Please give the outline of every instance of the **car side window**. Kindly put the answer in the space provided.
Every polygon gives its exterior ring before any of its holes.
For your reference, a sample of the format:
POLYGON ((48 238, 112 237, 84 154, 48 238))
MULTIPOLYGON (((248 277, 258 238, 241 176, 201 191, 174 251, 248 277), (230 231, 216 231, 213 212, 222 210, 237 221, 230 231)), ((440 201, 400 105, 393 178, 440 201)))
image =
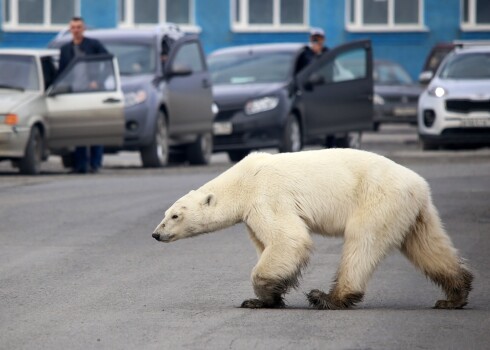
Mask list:
POLYGON ((365 49, 361 48, 357 48, 349 51, 344 52, 338 55, 332 60, 327 61, 313 73, 322 77, 325 83, 332 83, 366 78, 367 70, 367 53, 365 49))
POLYGON ((86 92, 115 91, 116 87, 115 73, 112 58, 105 58, 103 59, 94 59, 77 61, 56 84, 62 90, 67 93, 86 92))
POLYGON ((191 42, 182 45, 176 55, 173 64, 173 66, 185 65, 191 68, 193 72, 201 72, 205 70, 204 58, 202 56, 201 52, 197 43, 195 42, 191 42))

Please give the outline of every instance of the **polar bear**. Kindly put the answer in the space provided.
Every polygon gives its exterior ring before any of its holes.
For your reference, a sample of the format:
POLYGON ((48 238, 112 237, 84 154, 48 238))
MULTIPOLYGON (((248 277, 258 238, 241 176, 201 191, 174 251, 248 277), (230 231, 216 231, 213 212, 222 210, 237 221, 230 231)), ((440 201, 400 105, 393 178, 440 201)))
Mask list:
POLYGON ((365 151, 349 149, 328 149, 276 154, 253 153, 198 189, 190 192, 179 199, 166 211, 163 219, 151 235, 158 241, 169 242, 219 230, 241 222, 245 223, 249 235, 256 248, 259 257, 251 277, 256 299, 245 300, 241 306, 245 308, 269 308, 284 307, 283 294, 296 287, 303 268, 307 265, 312 249, 311 232, 326 236, 342 236, 344 240, 342 256, 332 287, 328 293, 315 289, 306 295, 311 307, 322 309, 345 309, 363 300, 367 283, 379 262, 396 247, 422 272, 443 289, 448 299, 436 301, 435 308, 448 309, 462 308, 466 305, 473 278, 442 226, 438 213, 432 202, 429 186, 423 178, 411 170, 379 155, 365 151))

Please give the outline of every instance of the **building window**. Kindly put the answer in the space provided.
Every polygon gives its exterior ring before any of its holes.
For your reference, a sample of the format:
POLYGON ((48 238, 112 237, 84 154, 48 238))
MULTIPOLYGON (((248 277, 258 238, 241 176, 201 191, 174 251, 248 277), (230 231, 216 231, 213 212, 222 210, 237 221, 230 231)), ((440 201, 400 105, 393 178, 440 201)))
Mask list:
POLYGON ((231 0, 232 21, 233 29, 239 31, 246 31, 269 30, 273 31, 290 30, 305 30, 308 26, 307 16, 308 12, 309 0, 231 0))
POLYGON ((72 17, 80 14, 80 0, 3 0, 4 26, 5 29, 29 29, 31 28, 40 29, 44 28, 49 29, 65 27, 72 17))
POLYGON ((424 30, 423 18, 424 0, 346 0, 346 17, 347 29, 353 31, 401 31, 424 30))
POLYGON ((119 0, 119 12, 120 24, 123 26, 135 26, 156 25, 154 24, 169 22, 185 26, 194 24, 193 16, 194 0, 119 0))
POLYGON ((462 17, 462 28, 468 30, 490 30, 490 2, 487 0, 462 0, 462 7, 461 11, 462 17))

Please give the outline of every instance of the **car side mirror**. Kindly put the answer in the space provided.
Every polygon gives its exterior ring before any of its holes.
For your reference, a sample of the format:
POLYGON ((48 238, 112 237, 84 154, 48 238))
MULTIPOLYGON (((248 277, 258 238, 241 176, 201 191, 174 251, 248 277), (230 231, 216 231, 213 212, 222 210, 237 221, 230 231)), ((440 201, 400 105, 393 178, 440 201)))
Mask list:
POLYGON ((193 72, 191 67, 185 64, 179 64, 177 63, 172 65, 167 73, 167 76, 185 76, 193 74, 191 73, 193 72))
POLYGON ((315 86, 321 85, 325 83, 325 80, 323 76, 319 74, 315 73, 314 73, 310 75, 304 85, 304 88, 308 90, 310 90, 315 86))
POLYGON ((54 85, 48 92, 48 96, 55 96, 61 94, 65 94, 73 92, 71 86, 67 85, 54 85))
POLYGON ((424 85, 425 85, 429 84, 432 79, 434 75, 432 71, 423 71, 419 76, 419 82, 424 85))

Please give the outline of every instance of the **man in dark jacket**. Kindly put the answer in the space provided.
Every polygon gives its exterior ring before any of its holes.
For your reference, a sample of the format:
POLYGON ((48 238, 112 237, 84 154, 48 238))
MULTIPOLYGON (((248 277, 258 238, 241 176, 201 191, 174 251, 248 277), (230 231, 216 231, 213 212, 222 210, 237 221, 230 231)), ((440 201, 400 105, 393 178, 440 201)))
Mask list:
MULTIPOLYGON (((102 44, 98 40, 90 38, 84 37, 85 25, 82 17, 73 17, 70 22, 70 31, 72 35, 72 41, 63 45, 60 49, 60 57, 58 74, 62 73, 74 58, 89 55, 107 54, 108 52, 102 44)), ((103 146, 93 145, 89 149, 85 146, 76 147, 73 159, 73 172, 77 173, 98 172, 102 165, 103 151, 103 146)), ((96 80, 88 81, 89 89, 98 89, 98 84, 96 80)))
POLYGON ((309 45, 305 47, 298 60, 295 71, 297 73, 299 72, 307 66, 313 61, 318 58, 324 53, 328 51, 328 47, 324 46, 325 40, 325 36, 324 31, 320 28, 312 28, 310 31, 310 39, 309 45))

